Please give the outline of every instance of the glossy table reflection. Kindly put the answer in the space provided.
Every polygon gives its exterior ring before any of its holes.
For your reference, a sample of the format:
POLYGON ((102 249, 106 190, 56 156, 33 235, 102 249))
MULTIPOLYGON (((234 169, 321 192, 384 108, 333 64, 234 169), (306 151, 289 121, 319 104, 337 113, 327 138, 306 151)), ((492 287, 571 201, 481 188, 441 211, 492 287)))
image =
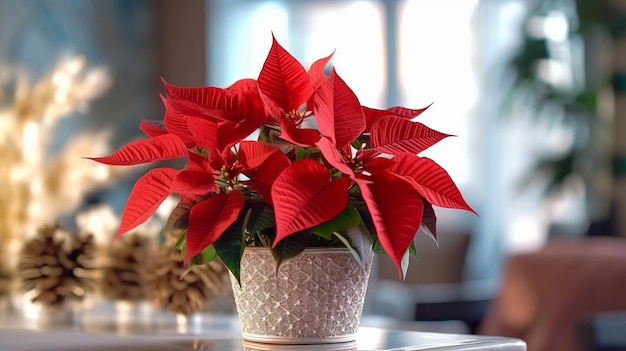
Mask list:
POLYGON ((65 324, 51 323, 43 327, 39 324, 23 319, 7 316, 0 318, 0 351, 48 351, 52 350, 81 351, 188 351, 192 350, 215 351, 223 351, 316 350, 320 351, 393 350, 479 350, 522 351, 527 349, 523 341, 509 338, 411 331, 366 327, 360 328, 356 342, 350 343, 319 345, 267 345, 242 341, 237 318, 229 315, 201 315, 182 323, 171 316, 167 317, 154 313, 137 318, 140 314, 133 314, 133 319, 113 318, 110 313, 93 313, 80 315, 78 320, 65 324))

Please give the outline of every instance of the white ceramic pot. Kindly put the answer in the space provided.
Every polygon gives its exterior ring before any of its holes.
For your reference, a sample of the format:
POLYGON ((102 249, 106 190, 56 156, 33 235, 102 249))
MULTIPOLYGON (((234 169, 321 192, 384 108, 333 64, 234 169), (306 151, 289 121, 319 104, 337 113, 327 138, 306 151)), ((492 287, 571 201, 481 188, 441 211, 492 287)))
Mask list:
POLYGON ((276 271, 276 263, 268 248, 245 248, 241 264, 241 287, 231 275, 231 281, 244 339, 257 342, 284 344, 304 344, 354 342, 361 315, 371 266, 371 259, 364 269, 346 248, 308 248, 301 254, 285 262, 276 271))

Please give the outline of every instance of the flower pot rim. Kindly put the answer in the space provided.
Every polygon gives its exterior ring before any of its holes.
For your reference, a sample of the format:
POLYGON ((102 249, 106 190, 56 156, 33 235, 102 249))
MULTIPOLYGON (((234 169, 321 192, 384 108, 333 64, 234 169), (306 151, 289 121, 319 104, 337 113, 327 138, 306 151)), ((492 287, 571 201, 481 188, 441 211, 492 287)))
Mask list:
MULTIPOLYGON (((322 254, 326 253, 333 254, 340 254, 351 253, 349 249, 345 247, 306 247, 302 253, 317 254, 322 254)), ((271 251, 269 247, 245 247, 244 252, 249 250, 254 251, 260 252, 259 251, 267 252, 271 251)))

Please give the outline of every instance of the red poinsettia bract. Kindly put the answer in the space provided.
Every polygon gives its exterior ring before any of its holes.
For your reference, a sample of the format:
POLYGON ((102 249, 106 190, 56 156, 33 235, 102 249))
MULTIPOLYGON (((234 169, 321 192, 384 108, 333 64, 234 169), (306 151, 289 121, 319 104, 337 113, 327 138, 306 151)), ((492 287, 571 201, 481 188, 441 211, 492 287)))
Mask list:
MULTIPOLYGON (((413 120, 426 110, 398 107, 382 110, 362 106, 353 91, 334 69, 327 76, 323 70, 333 55, 318 60, 307 70, 273 38, 272 46, 257 79, 243 79, 226 88, 208 87, 178 87, 165 82, 165 115, 162 121, 142 121, 140 127, 148 138, 131 142, 109 156, 91 159, 105 164, 126 166, 180 158, 187 159, 186 167, 179 169, 163 167, 152 169, 138 179, 129 196, 116 237, 145 222, 169 195, 178 194, 181 199, 169 222, 185 228, 186 262, 211 247, 236 276, 247 236, 266 231, 271 248, 297 254, 307 245, 315 228, 324 225, 339 236, 345 229, 345 219, 359 203, 364 204, 371 219, 373 238, 391 258, 402 276, 404 259, 419 228, 436 235, 434 206, 474 211, 466 202, 448 173, 434 161, 418 154, 448 136, 413 120), (248 138, 256 130, 259 136, 256 141, 248 138)), ((314 242, 332 242, 332 237, 323 236, 314 242)))

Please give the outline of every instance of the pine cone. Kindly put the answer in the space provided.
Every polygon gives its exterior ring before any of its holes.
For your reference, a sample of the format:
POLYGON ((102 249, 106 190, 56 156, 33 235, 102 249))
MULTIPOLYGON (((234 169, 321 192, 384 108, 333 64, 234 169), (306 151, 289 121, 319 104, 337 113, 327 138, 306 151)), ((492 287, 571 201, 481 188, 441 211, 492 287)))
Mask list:
POLYGON ((76 233, 67 232, 61 229, 59 225, 42 227, 35 237, 27 241, 22 249, 18 265, 18 273, 21 284, 21 289, 26 292, 34 290, 35 296, 30 300, 52 307, 59 307, 68 300, 82 300, 86 292, 91 286, 91 279, 87 272, 92 269, 95 256, 95 247, 93 235, 82 236, 76 233))
POLYGON ((106 252, 105 263, 100 283, 103 296, 113 300, 117 300, 133 302, 147 300, 150 294, 150 288, 147 283, 148 281, 148 272, 149 268, 147 262, 150 252, 149 240, 143 236, 137 233, 125 235, 119 238, 110 246, 106 252))
POLYGON ((10 289, 9 284, 10 286, 10 278, 11 278, 10 274, 8 270, 2 262, 0 260, 0 297, 2 297, 8 294, 10 289))
POLYGON ((196 265, 190 268, 184 266, 182 254, 177 250, 172 250, 168 247, 159 246, 154 250, 151 283, 153 294, 152 301, 154 306, 162 309, 167 308, 171 313, 189 315, 213 307, 219 307, 223 310, 225 309, 232 310, 234 302, 226 303, 222 300, 233 301, 228 271, 222 263, 217 261, 202 265, 196 265), (219 302, 218 306, 210 305, 215 302, 219 302))

